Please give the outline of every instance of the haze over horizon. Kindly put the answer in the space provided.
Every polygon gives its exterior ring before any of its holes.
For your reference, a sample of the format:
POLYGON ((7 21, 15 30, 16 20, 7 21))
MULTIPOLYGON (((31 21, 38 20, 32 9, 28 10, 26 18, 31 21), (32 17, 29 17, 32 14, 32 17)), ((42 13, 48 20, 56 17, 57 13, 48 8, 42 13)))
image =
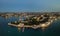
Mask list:
POLYGON ((60 0, 0 0, 0 12, 60 12, 60 0))

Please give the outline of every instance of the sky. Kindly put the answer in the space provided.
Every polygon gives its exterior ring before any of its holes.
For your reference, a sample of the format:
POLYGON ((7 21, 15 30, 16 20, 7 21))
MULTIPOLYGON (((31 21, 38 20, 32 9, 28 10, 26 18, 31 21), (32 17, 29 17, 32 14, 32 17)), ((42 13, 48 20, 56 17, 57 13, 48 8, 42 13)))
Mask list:
POLYGON ((46 11, 51 12, 60 12, 60 0, 0 0, 0 12, 48 12, 46 11))

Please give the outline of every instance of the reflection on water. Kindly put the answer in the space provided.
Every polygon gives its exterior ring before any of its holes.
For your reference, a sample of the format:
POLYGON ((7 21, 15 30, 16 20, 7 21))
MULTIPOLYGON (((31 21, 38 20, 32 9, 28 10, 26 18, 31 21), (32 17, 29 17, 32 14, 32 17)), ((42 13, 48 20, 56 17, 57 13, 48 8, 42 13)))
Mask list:
POLYGON ((2 17, 0 17, 0 35, 3 36, 56 36, 60 35, 60 20, 58 18, 58 20, 53 22, 51 26, 50 24, 50 28, 49 26, 45 31, 40 30, 42 29, 37 29, 35 30, 31 28, 26 28, 24 32, 18 32, 17 28, 15 27, 11 27, 7 25, 8 23, 9 22, 14 21, 18 21, 19 20, 19 16, 18 18, 14 17, 9 17, 11 18, 6 19, 2 17))

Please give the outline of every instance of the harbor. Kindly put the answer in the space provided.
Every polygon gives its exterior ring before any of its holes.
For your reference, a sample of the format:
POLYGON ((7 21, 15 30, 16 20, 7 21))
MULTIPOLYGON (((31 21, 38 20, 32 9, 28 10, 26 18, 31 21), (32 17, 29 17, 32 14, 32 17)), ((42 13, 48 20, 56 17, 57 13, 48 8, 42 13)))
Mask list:
MULTIPOLYGON (((34 29, 41 28, 42 30, 43 31, 51 25, 53 25, 51 23, 59 18, 60 19, 59 17, 60 17, 60 16, 55 16, 57 15, 52 14, 54 15, 47 14, 35 15, 29 15, 27 16, 24 12, 23 16, 25 17, 24 21, 20 15, 21 20, 20 18, 18 22, 16 21, 11 23, 11 22, 8 23, 8 27, 9 26, 17 27, 20 32, 20 30, 22 27, 24 31, 24 28, 33 28, 34 29)), ((22 32, 24 32, 23 30, 22 32)))
MULTIPOLYGON (((5 18, 6 17, 0 16, 0 24, 1 25, 0 28, 1 28, 1 33, 2 33, 1 35, 3 34, 6 35, 8 33, 8 36, 13 36, 14 35, 15 36, 19 35, 19 36, 27 36, 28 35, 28 36, 30 35, 31 36, 33 35, 33 36, 41 35, 41 36, 52 36, 50 34, 53 34, 53 36, 57 35, 57 33, 60 31, 60 28, 59 27, 60 27, 60 17, 55 15, 55 16, 47 14, 47 15, 49 15, 49 16, 43 16, 43 14, 42 14, 38 16, 38 15, 36 15, 34 16, 34 15, 28 15, 27 16, 24 14, 24 17, 22 16, 20 17, 20 16, 19 17, 18 16, 16 17, 17 16, 7 17, 7 18, 5 18), (36 20, 33 20, 34 18, 37 18, 36 20), (40 20, 37 19, 40 18, 40 20), (34 21, 34 23, 32 23, 34 21), (4 34, 3 32, 5 32, 4 34), (47 18, 47 17, 49 17, 47 18), (22 18, 24 18, 22 19, 22 18), (26 19, 26 18, 28 18, 26 19), (47 19, 49 19, 47 20, 47 19), (44 20, 46 20, 44 21, 44 20), (37 21, 35 22, 35 21, 37 21), (30 18, 31 18, 31 19, 30 18), (28 20, 29 19, 29 20, 28 20), (32 21, 31 20, 32 20, 32 21), (43 22, 42 21, 43 21, 43 22), (38 24, 37 24, 38 23, 38 24), (38 34, 37 34, 38 33, 38 34), (49 35, 48 35, 49 34, 49 35)), ((4 16, 5 16, 5 15, 4 16)), ((59 35, 59 34, 58 35, 59 35)))

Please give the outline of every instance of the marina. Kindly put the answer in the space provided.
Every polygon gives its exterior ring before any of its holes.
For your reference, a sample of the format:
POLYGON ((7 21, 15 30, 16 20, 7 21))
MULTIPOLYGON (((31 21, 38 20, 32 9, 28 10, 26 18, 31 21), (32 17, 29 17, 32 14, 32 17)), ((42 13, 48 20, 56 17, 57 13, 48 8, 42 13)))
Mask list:
MULTIPOLYGON (((16 17, 17 16, 7 17, 6 19, 5 17, 2 16, 0 16, 0 24, 1 25, 0 28, 1 28, 1 33, 6 32, 4 34, 6 34, 6 33, 10 34, 8 36, 11 36, 12 35, 13 36, 14 35, 14 36, 20 35, 20 36, 25 36, 25 35, 27 36, 28 35, 32 36, 32 34, 37 34, 33 36, 41 35, 44 36, 45 35, 46 36, 46 33, 48 36, 52 36, 47 34, 53 34, 53 35, 57 35, 57 33, 60 31, 60 28, 59 27, 60 27, 60 17, 56 15, 45 14, 45 13, 44 14, 38 15, 35 14, 35 15, 26 15, 25 13, 24 16, 20 16, 18 17, 18 16, 16 17), (45 16, 45 15, 48 15, 48 16, 45 16), (8 29, 8 32, 7 32, 7 29, 8 29), (3 27, 2 29, 1 27, 3 27), (4 20, 6 20, 4 21, 4 20), (35 22, 33 23, 33 22, 35 22), (2 31, 4 31, 2 32, 2 31), (39 19, 40 18, 40 19, 39 19), (34 19, 35 19, 35 20, 34 19), (37 24, 38 23, 38 24, 37 24), (22 33, 22 34, 21 34, 22 33), (38 33, 38 34, 37 33, 38 33), (24 34, 24 35, 23 35, 24 34)), ((6 14, 4 16, 5 16, 6 14)), ((54 13, 53 13, 54 14, 54 13)), ((59 15, 59 14, 58 14, 59 15)))
MULTIPOLYGON (((11 22, 8 23, 8 26, 14 26, 14 27, 17 27, 20 32, 20 28, 23 28, 23 30, 22 30, 23 32, 25 31, 23 31, 24 30, 24 28, 33 28, 33 29, 41 28, 42 29, 42 31, 44 30, 51 25, 51 23, 59 18, 60 16, 56 16, 56 15, 41 14, 41 15, 30 15, 30 16, 28 15, 28 16, 24 13, 23 17, 25 18, 23 21, 22 17, 20 17, 21 19, 19 19, 19 21, 11 22), (26 17, 27 16, 27 17, 26 17)), ((60 14, 59 15, 60 15, 60 14)))

